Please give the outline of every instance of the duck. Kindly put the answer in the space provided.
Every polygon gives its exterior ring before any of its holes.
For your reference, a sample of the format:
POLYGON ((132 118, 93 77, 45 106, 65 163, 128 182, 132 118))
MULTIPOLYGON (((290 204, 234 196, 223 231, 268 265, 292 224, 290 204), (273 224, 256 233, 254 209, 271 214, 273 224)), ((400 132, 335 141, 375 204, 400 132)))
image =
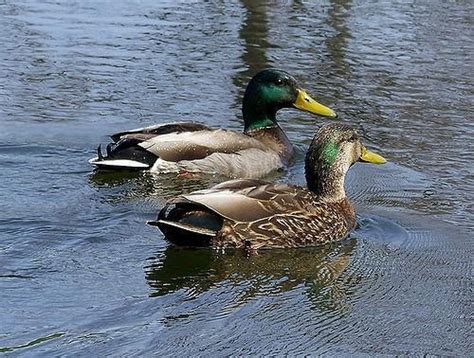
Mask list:
POLYGON ((349 168, 357 162, 367 162, 381 165, 387 161, 380 155, 368 150, 361 142, 358 132, 346 124, 334 123, 324 126, 316 133, 310 145, 305 158, 305 173, 307 188, 289 184, 268 182, 260 179, 237 179, 224 182, 208 189, 193 192, 173 198, 161 209, 156 220, 148 223, 159 228, 163 233, 168 241, 177 246, 210 246, 218 249, 239 248, 251 250, 316 246, 344 239, 356 225, 355 210, 344 189, 344 179, 349 168))
POLYGON ((107 145, 105 155, 102 151, 100 144, 97 150, 97 156, 88 161, 99 169, 148 170, 155 173, 177 173, 181 175, 205 173, 222 175, 228 178, 261 178, 273 171, 287 167, 293 159, 294 149, 287 136, 277 122, 276 113, 283 108, 294 108, 317 115, 333 118, 337 116, 333 110, 319 103, 308 94, 289 73, 278 69, 266 69, 259 72, 251 79, 246 88, 242 104, 242 111, 244 123, 244 131, 240 132, 219 128, 211 128, 203 124, 194 122, 180 122, 160 124, 121 132, 111 135, 112 142, 107 145))

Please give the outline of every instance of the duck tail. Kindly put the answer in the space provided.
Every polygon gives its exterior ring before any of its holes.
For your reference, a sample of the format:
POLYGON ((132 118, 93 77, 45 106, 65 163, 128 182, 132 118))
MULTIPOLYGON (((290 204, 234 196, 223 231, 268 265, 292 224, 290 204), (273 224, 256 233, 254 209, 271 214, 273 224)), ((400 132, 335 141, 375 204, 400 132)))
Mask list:
POLYGON ((89 163, 101 169, 114 170, 139 170, 150 169, 156 160, 157 157, 153 154, 138 146, 137 146, 135 142, 125 140, 119 144, 115 143, 109 143, 105 149, 105 153, 103 153, 100 143, 97 148, 97 156, 89 160, 89 163))
POLYGON ((162 231, 166 239, 172 243, 179 246, 211 246, 213 241, 218 235, 223 223, 223 219, 215 213, 201 206, 186 202, 184 198, 178 198, 171 201, 160 211, 156 220, 147 222, 149 225, 156 226, 162 231))
POLYGON ((112 152, 112 145, 114 144, 110 143, 106 146, 107 159, 108 158, 113 157, 112 152))
POLYGON ((103 155, 102 151, 101 144, 98 145, 97 150, 97 157, 99 161, 102 161, 108 159, 113 158, 112 151, 112 143, 109 143, 106 147, 106 156, 103 155))
POLYGON ((217 231, 181 222, 170 221, 168 220, 161 219, 154 221, 148 221, 147 224, 153 226, 157 226, 161 228, 166 226, 178 229, 185 231, 189 233, 200 235, 211 237, 215 237, 217 235, 217 231))
POLYGON ((101 144, 99 144, 97 148, 97 156, 99 161, 105 160, 104 159, 101 148, 101 144))

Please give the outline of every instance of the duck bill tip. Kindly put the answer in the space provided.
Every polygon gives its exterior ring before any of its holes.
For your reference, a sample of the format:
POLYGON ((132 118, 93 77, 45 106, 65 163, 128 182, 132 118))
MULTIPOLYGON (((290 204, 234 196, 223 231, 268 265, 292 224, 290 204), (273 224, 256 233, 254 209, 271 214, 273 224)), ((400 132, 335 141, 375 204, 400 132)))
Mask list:
POLYGON ((297 109, 308 112, 313 114, 331 118, 337 118, 337 113, 330 108, 318 102, 308 95, 306 91, 302 89, 298 89, 297 97, 293 105, 297 109))

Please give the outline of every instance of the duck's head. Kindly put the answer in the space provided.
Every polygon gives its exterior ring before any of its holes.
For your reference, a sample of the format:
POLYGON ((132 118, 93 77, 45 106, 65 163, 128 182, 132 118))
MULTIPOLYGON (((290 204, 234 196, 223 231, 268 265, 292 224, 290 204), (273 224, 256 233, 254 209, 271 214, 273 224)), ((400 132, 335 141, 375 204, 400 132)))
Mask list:
POLYGON ((295 79, 285 71, 274 69, 266 69, 258 73, 252 78, 247 87, 244 95, 242 111, 245 124, 245 131, 263 128, 276 125, 276 112, 283 108, 296 108, 300 110, 327 117, 336 117, 336 113, 329 108, 317 102, 312 98, 300 87, 295 79))
POLYGON ((383 164, 387 161, 381 156, 368 150, 361 142, 360 138, 356 130, 346 125, 338 123, 334 123, 322 127, 314 137, 306 156, 305 168, 307 184, 309 189, 329 201, 337 201, 345 198, 344 185, 344 178, 349 168, 355 163, 359 161, 377 164, 383 164))

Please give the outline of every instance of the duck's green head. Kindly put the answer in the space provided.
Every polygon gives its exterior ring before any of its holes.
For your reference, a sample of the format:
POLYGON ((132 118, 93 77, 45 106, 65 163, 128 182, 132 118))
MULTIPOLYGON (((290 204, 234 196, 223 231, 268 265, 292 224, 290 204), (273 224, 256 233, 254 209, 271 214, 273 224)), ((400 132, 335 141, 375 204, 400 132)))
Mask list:
POLYGON ((295 79, 285 71, 274 69, 266 69, 258 73, 252 78, 247 87, 244 95, 242 111, 245 124, 245 131, 263 128, 276 125, 276 112, 283 108, 295 108, 315 114, 328 117, 336 117, 336 113, 329 108, 317 102, 313 99, 300 87, 295 79))
POLYGON ((323 195, 329 199, 339 200, 345 196, 344 189, 344 178, 349 168, 355 163, 359 161, 377 164, 383 164, 387 161, 381 156, 368 150, 361 142, 360 138, 356 130, 346 125, 338 123, 334 123, 322 127, 315 136, 306 155, 305 171, 308 188, 319 195, 323 195))

